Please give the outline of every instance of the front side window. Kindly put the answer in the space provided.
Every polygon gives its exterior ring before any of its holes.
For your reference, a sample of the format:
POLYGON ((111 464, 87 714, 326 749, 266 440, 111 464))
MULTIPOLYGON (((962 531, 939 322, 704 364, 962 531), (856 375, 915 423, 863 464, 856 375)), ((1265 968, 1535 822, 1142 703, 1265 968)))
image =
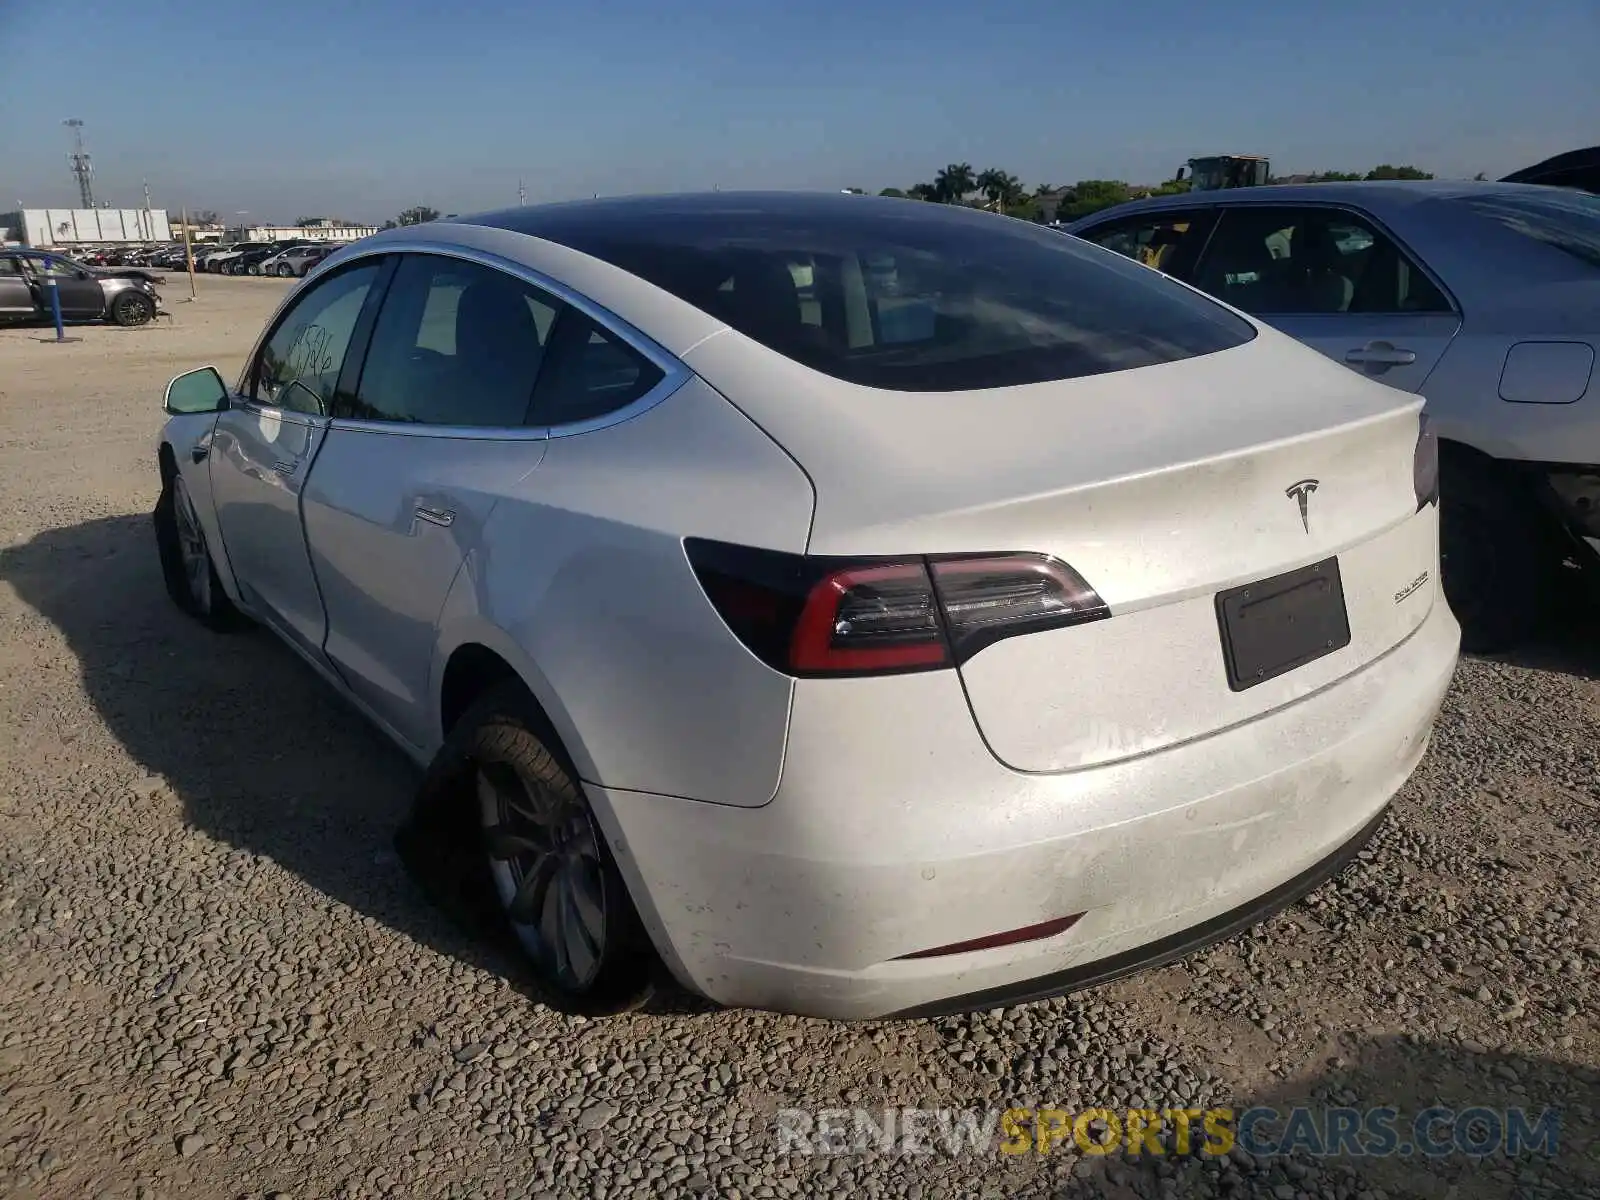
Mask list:
POLYGON ((355 397, 335 415, 356 419, 480 427, 522 427, 563 303, 526 282, 484 265, 443 256, 415 254, 403 256, 380 310, 355 397))
POLYGON ((1192 263, 1214 221, 1214 214, 1202 212, 1164 212, 1110 223, 1085 232, 1085 238, 1143 264, 1168 273, 1184 274, 1182 268, 1192 263))
POLYGON ((1085 242, 1020 221, 959 208, 857 198, 846 207, 806 199, 753 205, 731 195, 722 208, 691 199, 681 208, 657 204, 638 221, 589 221, 582 211, 558 207, 531 220, 526 230, 603 259, 683 299, 779 353, 835 378, 871 387, 908 391, 952 391, 1013 386, 1170 362, 1239 345, 1254 337, 1253 327, 1198 295, 1085 242))
POLYGON ((76 278, 84 268, 77 262, 57 256, 36 257, 29 260, 35 272, 40 276, 47 276, 59 278, 76 278))
POLYGON ((1343 209, 1242 205, 1227 209, 1206 248, 1194 276, 1195 285, 1241 309, 1256 315, 1325 315, 1347 313, 1383 314, 1451 311, 1450 304, 1425 273, 1387 236, 1366 220, 1343 209))
POLYGON ((382 267, 375 260, 340 272, 307 291, 281 320, 261 351, 251 375, 248 395, 258 402, 312 414, 327 414, 331 407, 337 382, 358 318, 382 267))
POLYGON ((1453 201, 1471 208, 1477 215, 1495 221, 1522 237, 1548 245, 1592 266, 1600 267, 1600 196, 1567 189, 1546 189, 1537 193, 1512 195, 1499 193, 1453 201))

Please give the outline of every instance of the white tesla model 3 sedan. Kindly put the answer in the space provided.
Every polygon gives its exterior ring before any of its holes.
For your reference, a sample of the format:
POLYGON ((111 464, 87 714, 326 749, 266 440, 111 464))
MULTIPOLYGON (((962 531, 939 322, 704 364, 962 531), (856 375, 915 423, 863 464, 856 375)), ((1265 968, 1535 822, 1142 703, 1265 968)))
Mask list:
POLYGON ((1325 880, 1361 847, 1422 754, 1456 660, 1459 630, 1438 588, 1436 454, 1415 398, 1371 381, 1122 255, 1032 225, 952 206, 855 196, 720 194, 534 206, 390 231, 340 251, 284 300, 233 386, 207 367, 169 385, 156 525, 167 583, 179 606, 217 628, 249 618, 269 627, 428 771, 423 795, 481 823, 481 866, 542 980, 562 1000, 603 1009, 640 996, 657 966, 715 1001, 843 1018, 923 1014, 1024 1002, 1165 961, 1246 926, 1325 880))

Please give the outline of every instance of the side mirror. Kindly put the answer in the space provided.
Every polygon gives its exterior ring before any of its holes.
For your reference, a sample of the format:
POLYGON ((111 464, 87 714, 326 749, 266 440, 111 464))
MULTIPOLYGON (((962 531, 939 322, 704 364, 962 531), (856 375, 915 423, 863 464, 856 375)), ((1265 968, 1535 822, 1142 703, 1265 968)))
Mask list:
POLYGON ((228 390, 216 367, 207 366, 178 376, 169 382, 165 391, 163 407, 168 414, 176 415, 214 413, 224 411, 228 406, 228 390))

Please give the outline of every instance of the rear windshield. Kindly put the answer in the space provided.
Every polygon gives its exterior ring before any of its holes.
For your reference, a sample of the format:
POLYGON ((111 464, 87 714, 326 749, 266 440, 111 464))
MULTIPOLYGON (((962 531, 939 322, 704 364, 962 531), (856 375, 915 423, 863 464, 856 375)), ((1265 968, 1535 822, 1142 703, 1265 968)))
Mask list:
POLYGON ((883 389, 932 392, 1001 387, 1086 376, 1176 361, 1239 346, 1255 337, 1254 327, 1215 303, 1113 253, 1061 233, 995 215, 917 201, 857 197, 839 202, 729 202, 724 208, 655 206, 633 221, 549 220, 527 232, 561 242, 636 274, 788 357, 841 380, 883 389))
POLYGON ((1517 234, 1552 246, 1595 267, 1600 267, 1600 196, 1574 190, 1544 189, 1535 194, 1496 194, 1459 200, 1480 215, 1496 221, 1517 234))

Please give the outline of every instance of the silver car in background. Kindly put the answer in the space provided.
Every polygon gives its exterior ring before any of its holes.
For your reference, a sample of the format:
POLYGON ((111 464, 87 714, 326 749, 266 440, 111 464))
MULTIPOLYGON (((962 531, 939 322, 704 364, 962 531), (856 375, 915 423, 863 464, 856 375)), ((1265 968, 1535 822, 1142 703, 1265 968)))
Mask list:
POLYGON ((265 624, 426 770, 405 846, 443 848, 464 820, 474 849, 457 860, 504 915, 552 997, 596 1011, 630 1004, 648 991, 659 960, 679 983, 718 1001, 847 1019, 994 1007, 1089 985, 1224 938, 1315 887, 1357 853, 1422 755, 1456 662, 1459 628, 1438 590, 1437 454, 1419 404, 1122 257, 1027 223, 952 206, 856 196, 721 194, 536 206, 379 233, 333 256, 289 295, 231 387, 208 367, 172 381, 158 454, 157 546, 173 600, 211 627, 265 624))
POLYGON ((1369 378, 1424 397, 1442 446, 1444 585, 1471 649, 1504 650, 1529 636, 1547 617, 1570 559, 1600 575, 1600 342, 1600 197, 1573 190, 1511 183, 1420 181, 1287 185, 1155 198, 1108 209, 1069 226, 1067 231, 1152 265, 1276 326, 1369 378))

